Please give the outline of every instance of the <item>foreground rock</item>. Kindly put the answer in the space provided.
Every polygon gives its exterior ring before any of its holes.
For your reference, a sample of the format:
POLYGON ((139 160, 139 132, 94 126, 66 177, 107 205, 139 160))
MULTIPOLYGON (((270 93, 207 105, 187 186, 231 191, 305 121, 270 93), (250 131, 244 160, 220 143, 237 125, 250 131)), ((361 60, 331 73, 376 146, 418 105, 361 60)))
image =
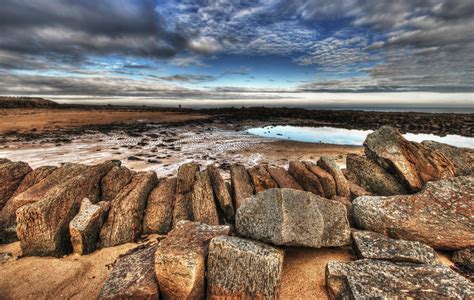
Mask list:
POLYGON ((334 196, 337 195, 336 183, 332 175, 327 172, 320 167, 313 163, 308 161, 304 162, 304 163, 308 169, 318 177, 319 181, 320 182, 324 192, 324 197, 330 199, 334 196))
POLYGON ((175 203, 173 211, 173 226, 182 220, 193 220, 192 205, 192 191, 195 179, 195 175, 199 170, 199 165, 192 163, 187 163, 180 166, 178 170, 177 179, 177 194, 175 203))
POLYGON ((359 197, 353 201, 353 216, 358 228, 383 233, 395 238, 422 242, 436 249, 453 250, 474 247, 474 225, 472 218, 474 207, 474 176, 464 176, 428 183, 422 191, 413 195, 391 196, 382 197, 370 196, 359 197))
POLYGON ((147 172, 140 172, 133 176, 129 184, 126 185, 111 203, 111 207, 109 215, 100 233, 100 242, 102 247, 108 247, 130 242, 135 242, 140 236, 142 232, 142 226, 144 210, 146 206, 146 201, 151 191, 157 185, 157 179, 156 174, 152 171, 147 172))
POLYGON ((254 194, 254 188, 252 184, 249 176, 244 166, 240 165, 231 165, 230 167, 231 181, 234 203, 237 210, 247 197, 249 197, 254 194))
POLYGON ((154 265, 154 259, 157 245, 144 245, 131 250, 124 255, 118 258, 114 265, 113 269, 100 291, 97 299, 159 299, 159 292, 154 265))
POLYGON ((121 166, 116 166, 102 179, 101 183, 102 201, 112 201, 122 189, 124 187, 129 183, 131 179, 135 172, 132 171, 125 167, 121 166))
POLYGON ((79 213, 72 220, 69 225, 69 231, 71 238, 71 243, 73 248, 73 252, 82 255, 91 253, 96 249, 96 245, 98 241, 100 230, 110 207, 110 202, 100 202, 96 205, 92 204, 89 199, 85 198, 82 201, 79 213))
POLYGON ((301 186, 285 169, 281 167, 272 167, 268 166, 267 169, 268 172, 272 177, 278 185, 279 188, 289 188, 299 190, 304 190, 301 186))
POLYGON ((306 191, 311 192, 314 194, 322 196, 324 195, 324 191, 322 186, 317 176, 309 170, 303 162, 297 161, 289 161, 289 167, 288 171, 296 180, 303 188, 306 191))
POLYGON ((317 248, 324 247, 335 247, 350 244, 350 229, 346 213, 346 209, 343 204, 317 196, 311 193, 289 189, 270 189, 247 199, 237 211, 236 220, 236 228, 239 234, 243 236, 279 245, 304 246, 317 248))
POLYGON ((43 166, 35 169, 28 173, 23 179, 11 198, 13 198, 19 194, 22 193, 28 189, 41 181, 48 176, 54 171, 58 168, 54 166, 43 166))
POLYGON ((347 180, 342 172, 334 161, 328 157, 323 156, 318 160, 317 165, 332 175, 336 184, 337 195, 343 197, 350 197, 351 194, 349 184, 347 180))
POLYGON ((455 168, 451 161, 439 151, 431 149, 417 143, 408 141, 395 129, 389 126, 382 126, 380 129, 368 135, 364 143, 366 156, 374 161, 397 177, 400 182, 404 184, 407 189, 414 192, 418 191, 429 181, 444 179, 451 177, 455 175, 455 168))
POLYGON ((209 253, 207 265, 208 279, 207 299, 278 299, 283 266, 284 252, 280 250, 265 244, 236 237, 221 236, 212 239, 209 249, 209 253))
POLYGON ((229 189, 226 184, 221 175, 218 168, 212 165, 208 165, 206 169, 207 170, 213 187, 214 195, 217 200, 220 209, 224 215, 225 219, 229 222, 233 222, 235 216, 235 212, 234 207, 229 189))
POLYGON ((197 172, 193 189, 192 196, 192 204, 194 220, 198 222, 205 223, 211 225, 219 225, 219 217, 217 212, 216 203, 213 192, 212 184, 209 176, 207 171, 197 172))
POLYGON ((6 162, 0 165, 0 210, 1 210, 14 193, 19 186, 25 176, 32 170, 27 163, 21 162, 6 162))
POLYGON ((176 226, 160 244, 156 252, 155 263, 155 268, 161 293, 164 298, 171 299, 203 299, 205 296, 205 283, 206 261, 208 250, 208 246, 211 239, 220 235, 228 235, 231 229, 227 226, 212 226, 196 222, 181 221, 176 226))
POLYGON ((451 258, 451 259, 455 264, 466 265, 470 265, 473 270, 474 268, 474 248, 469 248, 471 249, 465 249, 457 251, 454 252, 451 258))
POLYGON ((474 149, 461 148, 437 142, 433 141, 422 141, 421 145, 431 150, 440 152, 448 158, 453 164, 456 172, 456 176, 461 176, 474 175, 474 149))
POLYGON ((147 200, 147 204, 144 215, 143 228, 143 232, 147 234, 153 233, 164 234, 168 233, 171 230, 173 207, 176 195, 176 176, 171 178, 161 179, 157 187, 152 190, 147 200))
POLYGON ((348 263, 334 262, 328 263, 326 267, 326 284, 330 297, 334 299, 470 299, 474 294, 474 289, 472 284, 466 279, 447 267, 442 265, 413 264, 409 263, 396 263, 378 260, 368 260, 364 259, 348 263))
POLYGON ((268 189, 274 188, 278 188, 278 187, 277 183, 273 180, 271 176, 268 172, 264 165, 258 165, 248 169, 247 171, 250 176, 252 181, 255 188, 255 193, 261 192, 268 189))
POLYGON ((407 262, 423 264, 433 264, 437 263, 435 251, 430 247, 424 244, 417 242, 401 240, 390 239, 381 234, 367 231, 353 231, 352 235, 355 251, 358 257, 362 259, 370 259, 385 260, 397 262, 407 262))

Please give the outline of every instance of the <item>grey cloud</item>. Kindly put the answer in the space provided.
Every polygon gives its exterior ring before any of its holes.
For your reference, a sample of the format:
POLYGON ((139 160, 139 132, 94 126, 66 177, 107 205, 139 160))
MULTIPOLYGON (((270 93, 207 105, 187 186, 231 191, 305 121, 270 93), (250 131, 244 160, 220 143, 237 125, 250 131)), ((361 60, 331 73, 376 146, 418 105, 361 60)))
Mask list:
POLYGON ((213 81, 217 79, 215 76, 208 75, 194 74, 175 74, 177 75, 166 76, 162 76, 156 77, 162 80, 169 81, 186 82, 191 83, 206 82, 213 81))

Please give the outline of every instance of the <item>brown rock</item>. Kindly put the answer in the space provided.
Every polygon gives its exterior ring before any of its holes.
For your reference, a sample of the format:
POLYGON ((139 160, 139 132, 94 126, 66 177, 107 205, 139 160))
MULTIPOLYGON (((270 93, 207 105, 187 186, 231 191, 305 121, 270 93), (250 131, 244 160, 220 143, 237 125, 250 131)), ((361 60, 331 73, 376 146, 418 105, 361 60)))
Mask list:
POLYGON ((192 204, 194 220, 198 222, 205 223, 211 225, 219 225, 219 218, 216 207, 211 181, 207 171, 203 171, 201 172, 197 172, 192 194, 192 204))
POLYGON ((173 226, 177 224, 180 220, 193 220, 192 207, 192 190, 194 183, 195 179, 195 175, 199 170, 199 165, 192 163, 187 163, 180 166, 178 170, 177 179, 177 194, 175 204, 173 211, 173 226))
POLYGON ((285 169, 281 167, 272 167, 268 166, 267 169, 268 172, 272 177, 277 184, 278 184, 279 188, 289 188, 299 190, 304 190, 301 186, 285 169))
POLYGON ((176 185, 177 181, 175 176, 171 178, 161 179, 157 187, 153 189, 148 198, 144 215, 143 228, 144 233, 148 234, 152 233, 165 234, 171 231, 173 206, 176 196, 176 185))
POLYGON ((474 175, 474 150, 467 148, 462 148, 449 145, 433 141, 422 141, 421 145, 433 151, 434 150, 440 152, 448 159, 452 162, 455 168, 456 174, 458 176, 474 175))
POLYGON ((208 165, 207 168, 208 173, 210 177, 215 197, 218 201, 219 206, 225 217, 228 222, 232 222, 234 218, 235 213, 234 208, 229 190, 220 173, 217 167, 212 165, 208 165))
POLYGON ((10 199, 17 189, 25 176, 32 170, 27 163, 21 162, 7 162, 0 165, 0 211, 9 199, 10 199))
POLYGON ((234 202, 236 210, 238 209, 245 199, 249 197, 254 194, 254 188, 251 182, 251 180, 243 165, 230 165, 231 182, 234 202))
POLYGON ((0 158, 0 165, 11 162, 11 160, 4 158, 0 158))
POLYGON ((296 180, 303 188, 306 192, 307 191, 311 192, 317 195, 324 196, 324 191, 320 182, 318 178, 315 174, 308 170, 308 169, 304 163, 299 161, 289 161, 289 167, 288 171, 296 180))
POLYGON ((255 188, 256 193, 261 192, 268 189, 274 188, 278 188, 278 187, 277 183, 273 180, 271 176, 266 169, 264 165, 258 165, 253 167, 252 167, 247 170, 248 174, 249 174, 255 188))
POLYGON ((57 169, 57 167, 53 166, 43 166, 35 169, 28 173, 23 179, 20 184, 11 198, 12 198, 21 193, 25 191, 45 178, 50 175, 53 171, 57 169))
POLYGON ((351 199, 354 199, 361 196, 371 196, 374 194, 372 193, 367 191, 363 188, 356 184, 350 181, 349 180, 349 184, 351 193, 351 199))
POLYGON ((112 201, 109 215, 100 233, 100 243, 102 247, 108 247, 130 242, 135 242, 140 236, 142 232, 143 216, 147 198, 152 190, 157 184, 157 179, 156 174, 152 171, 147 172, 140 172, 134 175, 131 180, 112 201))
POLYGON ((116 166, 102 179, 101 183, 102 199, 100 200, 107 201, 111 201, 115 198, 122 188, 126 186, 130 181, 135 172, 131 171, 127 168, 122 166, 116 166))
POLYGON ((160 244, 156 253, 155 260, 155 268, 161 293, 165 299, 203 299, 205 296, 205 277, 206 261, 209 243, 212 238, 221 235, 227 235, 231 232, 229 226, 212 226, 196 222, 181 221, 176 226, 160 244))
POLYGON ((337 195, 344 197, 350 197, 350 191, 349 184, 347 180, 342 172, 333 160, 325 156, 323 156, 318 160, 317 165, 326 171, 331 174, 335 181, 336 185, 337 195))
POLYGON ((308 161, 304 162, 304 163, 309 170, 317 176, 320 183, 324 191, 324 197, 328 198, 329 199, 337 194, 336 187, 336 183, 332 175, 327 172, 320 167, 313 163, 308 161))

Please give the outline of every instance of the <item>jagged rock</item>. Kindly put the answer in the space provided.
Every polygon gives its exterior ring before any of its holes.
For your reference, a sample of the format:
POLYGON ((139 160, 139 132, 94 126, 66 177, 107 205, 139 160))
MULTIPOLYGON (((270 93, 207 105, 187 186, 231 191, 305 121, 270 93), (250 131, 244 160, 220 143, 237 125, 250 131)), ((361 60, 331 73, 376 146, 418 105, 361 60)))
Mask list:
POLYGON ((304 162, 304 163, 309 170, 317 176, 320 183, 324 191, 324 197, 330 199, 334 196, 337 195, 336 187, 336 183, 332 175, 327 172, 320 167, 313 163, 308 161, 304 162))
POLYGON ((11 160, 4 158, 0 158, 0 165, 11 162, 11 160))
POLYGON ((259 165, 252 167, 247 170, 248 174, 249 174, 255 188, 256 193, 261 192, 268 189, 274 188, 278 188, 278 187, 277 183, 273 180, 271 176, 263 165, 259 165))
POLYGON ((116 166, 103 178, 101 182, 102 200, 105 201, 111 201, 115 198, 122 188, 126 186, 130 181, 135 172, 134 172, 123 166, 116 166))
POLYGON ((32 171, 28 164, 23 162, 6 162, 0 165, 0 210, 1 210, 14 193, 19 186, 23 179, 28 173, 32 171))
POLYGON ((110 207, 110 202, 100 202, 97 204, 92 204, 89 199, 85 198, 82 201, 79 213, 73 218, 69 225, 69 231, 71 238, 71 243, 73 248, 73 252, 82 255, 92 253, 96 248, 100 230, 110 207))
POLYGON ((213 166, 214 165, 207 166, 208 175, 209 174, 215 196, 218 201, 219 206, 225 217, 228 222, 232 222, 234 220, 235 214, 234 208, 229 190, 220 173, 217 167, 213 166))
POLYGON ((177 181, 175 177, 160 180, 158 186, 153 189, 148 197, 147 204, 144 215, 143 228, 143 232, 147 234, 153 233, 164 234, 168 233, 171 229, 172 221, 173 206, 176 196, 176 185, 177 181))
POLYGON ((456 251, 452 254, 451 259, 455 264, 464 265, 470 265, 473 270, 474 268, 474 248, 468 248, 470 249, 465 249, 456 251))
POLYGON ((194 221, 205 223, 211 225, 219 225, 219 218, 216 207, 211 181, 207 171, 203 171, 201 172, 197 172, 192 194, 192 202, 194 221))
POLYGON ((312 193, 290 189, 270 189, 248 198, 237 211, 236 218, 236 229, 240 235, 262 241, 278 245, 304 246, 317 248, 342 246, 350 243, 350 229, 345 208, 343 204, 317 196, 312 193))
POLYGON ((221 235, 228 235, 230 232, 230 226, 213 226, 196 222, 180 221, 176 226, 160 244, 156 252, 155 263, 155 268, 161 293, 165 299, 203 299, 205 296, 205 277, 206 261, 209 243, 212 238, 221 235))
POLYGON ((234 203, 237 210, 247 197, 249 197, 254 194, 254 188, 252 184, 249 176, 245 169, 245 167, 241 165, 231 165, 230 167, 231 181, 234 203))
POLYGON ((57 167, 53 166, 43 166, 35 169, 28 173, 23 179, 13 195, 10 197, 13 198, 17 195, 25 191, 45 178, 50 175, 53 171, 57 169, 57 167))
MULTIPOLYGON (((78 212, 83 198, 97 195, 100 181, 110 170, 115 164, 112 160, 95 166, 72 166, 68 167, 70 171, 69 175, 79 173, 79 175, 69 177, 66 173, 64 177, 57 177, 56 171, 38 184, 15 197, 13 201, 24 198, 31 203, 22 206, 16 211, 17 223, 16 230, 24 256, 60 256, 69 253, 71 249, 69 230, 69 223, 78 212)), ((66 170, 60 170, 59 174, 66 170)))
POLYGON ((474 176, 458 177, 427 183, 424 189, 417 194, 394 196, 364 196, 353 200, 353 211, 352 215, 358 227, 362 229, 383 233, 395 238, 422 242, 436 249, 455 250, 474 246, 474 224, 472 220, 472 213, 474 209, 474 176))
POLYGON ((173 211, 173 227, 178 222, 182 220, 193 220, 192 207, 192 191, 195 179, 195 175, 199 170, 199 165, 192 163, 187 163, 180 166, 178 170, 177 179, 177 192, 175 204, 173 211))
POLYGON ((396 263, 387 261, 363 259, 347 263, 337 262, 331 262, 326 265, 326 286, 331 299, 471 299, 474 293, 473 285, 467 280, 446 266, 438 265, 403 263, 396 263))
POLYGON ((324 191, 320 182, 318 178, 315 174, 308 170, 304 163, 297 161, 289 161, 289 167, 288 171, 296 180, 303 188, 306 192, 307 191, 311 192, 317 195, 324 196, 324 191))
POLYGON ((436 180, 445 179, 455 175, 455 168, 451 161, 439 151, 433 150, 417 143, 408 141, 395 129, 389 126, 382 126, 380 129, 368 135, 364 143, 366 156, 397 177, 398 180, 409 190, 415 192, 420 190, 426 182, 436 180))
POLYGON ((278 187, 283 188, 289 188, 299 190, 304 190, 301 186, 285 169, 281 167, 272 167, 268 166, 267 169, 268 172, 272 177, 278 185, 278 187))
POLYGON ((210 244, 207 266, 208 280, 207 299, 278 299, 283 266, 284 252, 278 249, 262 243, 236 237, 220 236, 213 239, 210 244))
POLYGON ((113 269, 98 294, 97 299, 159 299, 159 292, 154 265, 154 259, 157 246, 156 245, 143 245, 131 250, 124 255, 119 257, 115 263, 113 269))
POLYGON ((331 174, 335 181, 337 194, 339 196, 346 197, 350 197, 350 189, 349 184, 347 180, 342 172, 334 161, 328 157, 323 156, 318 160, 317 165, 326 171, 331 174))
POLYGON ((100 243, 102 247, 109 247, 129 242, 135 242, 140 236, 142 232, 143 216, 146 205, 146 201, 151 191, 157 185, 158 181, 156 175, 152 170, 147 172, 139 172, 133 176, 131 180, 111 202, 111 208, 107 219, 100 232, 100 243))
POLYGON ((403 185, 397 181, 395 177, 387 172, 387 171, 372 161, 362 156, 354 154, 348 154, 346 159, 347 171, 352 174, 356 181, 356 183, 366 190, 375 194, 384 196, 406 194, 407 192, 403 185))
POLYGON ((352 236, 354 244, 354 248, 357 255, 360 259, 374 259, 398 262, 407 262, 423 264, 436 264, 437 262, 435 251, 430 247, 424 244, 418 242, 392 239, 378 233, 366 231, 353 231, 352 236))
POLYGON ((467 148, 462 148, 449 145, 433 141, 424 141, 420 144, 430 150, 439 151, 449 159, 453 164, 455 168, 456 174, 458 176, 474 175, 474 150, 467 148))
POLYGON ((372 193, 367 191, 363 188, 356 184, 350 181, 349 180, 349 185, 351 193, 351 199, 354 199, 361 196, 371 196, 374 194, 372 193))

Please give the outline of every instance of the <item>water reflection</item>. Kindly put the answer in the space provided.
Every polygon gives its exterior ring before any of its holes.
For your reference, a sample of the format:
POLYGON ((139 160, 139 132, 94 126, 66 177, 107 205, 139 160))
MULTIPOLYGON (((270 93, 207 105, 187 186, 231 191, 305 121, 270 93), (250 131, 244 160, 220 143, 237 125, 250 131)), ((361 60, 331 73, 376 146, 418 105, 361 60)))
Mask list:
MULTIPOLYGON (((362 145, 367 135, 373 131, 367 130, 356 130, 327 127, 308 127, 286 126, 266 126, 268 127, 252 128, 247 130, 249 133, 264 137, 267 137, 306 142, 310 142, 346 145, 362 145)), ((474 148, 474 138, 465 137, 457 135, 448 135, 443 137, 432 134, 417 134, 409 133, 404 135, 406 139, 413 141, 420 142, 424 140, 431 140, 456 146, 474 148)))

